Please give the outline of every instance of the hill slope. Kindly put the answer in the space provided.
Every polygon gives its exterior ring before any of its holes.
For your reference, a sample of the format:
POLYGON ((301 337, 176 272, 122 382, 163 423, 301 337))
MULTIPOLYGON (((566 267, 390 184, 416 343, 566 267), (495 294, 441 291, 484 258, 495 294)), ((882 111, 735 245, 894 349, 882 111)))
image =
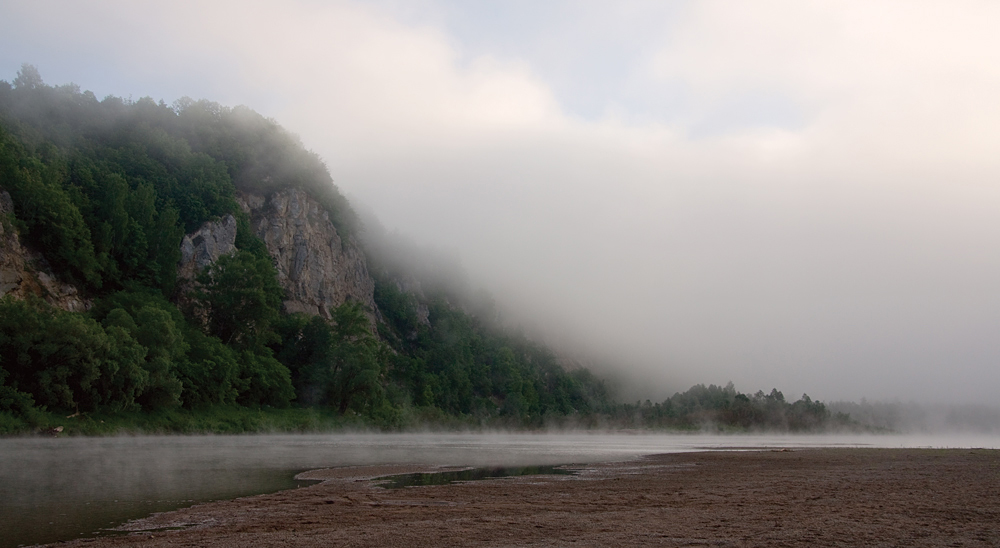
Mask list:
POLYGON ((0 81, 0 191, 10 196, 4 214, 4 255, 0 308, 0 411, 17 430, 37 419, 40 408, 56 413, 147 412, 221 405, 256 407, 310 406, 366 416, 383 425, 400 425, 414 417, 455 418, 472 423, 539 424, 547 417, 588 414, 608 403, 604 386, 585 371, 565 372, 546 348, 487 326, 442 294, 402 292, 399 273, 382 268, 372 277, 357 237, 363 228, 320 160, 274 122, 243 107, 229 108, 205 101, 182 100, 172 106, 146 98, 133 102, 110 96, 101 100, 73 85, 50 87, 26 64, 12 84, 0 81))

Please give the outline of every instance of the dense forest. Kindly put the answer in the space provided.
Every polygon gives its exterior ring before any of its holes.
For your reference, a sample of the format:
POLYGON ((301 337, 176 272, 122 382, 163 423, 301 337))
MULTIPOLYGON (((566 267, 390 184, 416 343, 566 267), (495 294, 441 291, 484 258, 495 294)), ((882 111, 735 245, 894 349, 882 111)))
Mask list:
POLYGON ((247 108, 183 99, 171 105, 145 98, 133 101, 111 96, 100 99, 74 85, 46 86, 35 68, 25 64, 13 82, 0 81, 0 191, 9 193, 14 210, 1 220, 7 233, 16 232, 25 246, 42 254, 30 267, 74 286, 89 305, 85 311, 67 311, 47 303, 43 289, 22 298, 0 298, 0 433, 21 433, 63 427, 72 432, 312 429, 349 426, 394 429, 423 424, 463 427, 528 427, 550 425, 698 428, 709 423, 735 428, 815 429, 850 422, 807 398, 790 404, 777 392, 746 396, 729 387, 697 387, 657 404, 617 405, 602 381, 583 368, 566 370, 547 347, 504 328, 462 293, 425 280, 423 291, 407 291, 403 281, 416 276, 381 248, 337 189, 323 162, 277 124, 247 108), (323 205, 340 236, 369 242, 368 265, 375 283, 376 312, 349 300, 324 317, 283 312, 283 292, 266 245, 253 232, 236 198, 241 191, 264 193, 291 187, 302 189, 323 205), (237 218, 236 250, 200 271, 192 288, 177 282, 182 237, 228 214, 237 218))

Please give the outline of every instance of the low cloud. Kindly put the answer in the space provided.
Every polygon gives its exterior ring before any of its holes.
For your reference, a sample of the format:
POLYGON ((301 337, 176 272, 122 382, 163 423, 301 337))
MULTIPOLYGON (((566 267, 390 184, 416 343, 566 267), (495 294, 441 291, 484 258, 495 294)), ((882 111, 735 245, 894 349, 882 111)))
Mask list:
MULTIPOLYGON (((431 3, 434 19, 396 12, 391 3, 233 2, 152 5, 40 2, 4 8, 6 80, 24 60, 37 64, 50 84, 70 80, 103 93, 173 99, 189 95, 253 107, 288 127, 325 158, 340 187, 374 211, 386 226, 459 255, 472 278, 494 293, 506 316, 620 376, 630 395, 658 398, 696 382, 735 383, 741 391, 777 388, 822 399, 895 398, 987 402, 1000 379, 1000 289, 1000 215, 1000 131, 1000 37, 989 25, 999 8, 993 3, 851 2, 684 3, 667 12, 639 3, 629 5, 631 21, 650 14, 635 37, 624 23, 611 25, 625 71, 586 72, 587 81, 558 72, 545 51, 467 45, 445 23, 450 4, 431 3), (589 80, 603 95, 583 88, 589 80), (607 108, 592 108, 601 96, 607 108)), ((589 66, 574 51, 592 52, 579 28, 601 28, 601 19, 623 21, 610 7, 575 9, 572 2, 548 13, 568 66, 589 66), (571 30, 559 23, 562 11, 575 17, 571 30)))

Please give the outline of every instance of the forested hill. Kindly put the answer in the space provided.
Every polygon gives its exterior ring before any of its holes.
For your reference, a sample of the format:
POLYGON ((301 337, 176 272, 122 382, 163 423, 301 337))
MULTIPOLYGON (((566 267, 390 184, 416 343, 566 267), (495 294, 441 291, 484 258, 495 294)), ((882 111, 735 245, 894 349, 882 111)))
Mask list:
POLYGON ((75 415, 75 419, 126 413, 151 415, 219 408, 310 408, 334 416, 364 416, 369 424, 393 428, 420 420, 522 426, 562 417, 588 416, 609 404, 603 385, 584 370, 564 371, 547 348, 481 323, 444 291, 403 291, 405 275, 387 261, 371 263, 374 307, 349 298, 322 309, 322 315, 290 314, 283 305, 295 281, 280 277, 275 251, 260 237, 244 203, 248 196, 268 196, 290 189, 303 190, 333 227, 344 248, 357 245, 362 227, 320 159, 280 126, 249 109, 185 99, 171 105, 149 99, 98 98, 74 85, 47 86, 33 67, 25 65, 13 82, 0 82, 0 191, 9 193, 11 209, 4 214, 4 253, 0 308, 0 411, 5 432, 31 428, 47 417, 75 415), (213 259, 191 283, 177 276, 183 236, 218 225, 230 215, 237 221, 232 251, 213 259))
POLYGON ((564 369, 551 350, 498 324, 489 302, 434 267, 424 268, 411 259, 420 252, 371 223, 367 230, 336 187, 323 162, 277 124, 247 108, 183 99, 171 105, 145 98, 133 101, 111 96, 100 99, 74 85, 48 86, 33 67, 24 65, 13 82, 0 81, 0 434, 52 431, 103 433, 119 431, 238 431, 351 427, 402 428, 419 425, 516 428, 549 425, 700 428, 709 423, 727 428, 816 429, 831 425, 829 411, 806 397, 793 404, 772 395, 745 396, 731 388, 695 387, 660 404, 616 404, 601 381, 584 368, 564 369))

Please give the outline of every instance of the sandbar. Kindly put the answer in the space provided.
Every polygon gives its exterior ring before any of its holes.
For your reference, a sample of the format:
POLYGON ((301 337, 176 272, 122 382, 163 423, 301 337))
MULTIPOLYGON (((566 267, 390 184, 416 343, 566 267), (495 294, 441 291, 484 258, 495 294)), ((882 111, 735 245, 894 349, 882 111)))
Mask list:
POLYGON ((1000 546, 1000 450, 824 448, 820 449, 725 451, 654 455, 635 460, 576 466, 577 475, 524 476, 450 485, 383 489, 369 481, 383 475, 430 470, 425 466, 349 467, 310 471, 302 476, 320 480, 316 485, 271 494, 202 504, 126 523, 123 535, 70 541, 55 546, 119 547, 124 546, 348 546, 352 547, 569 546, 1000 546))

